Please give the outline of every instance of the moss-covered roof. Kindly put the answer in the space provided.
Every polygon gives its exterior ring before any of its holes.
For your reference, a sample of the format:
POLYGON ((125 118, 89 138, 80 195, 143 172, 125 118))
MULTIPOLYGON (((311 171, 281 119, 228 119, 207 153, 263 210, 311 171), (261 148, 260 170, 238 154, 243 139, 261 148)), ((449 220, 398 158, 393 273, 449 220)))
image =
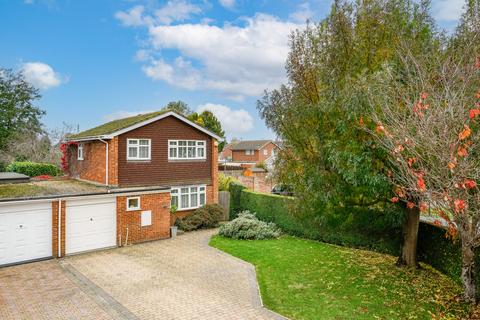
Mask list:
POLYGON ((94 137, 99 136, 111 134, 115 132, 126 128, 136 124, 150 119, 165 113, 169 110, 162 110, 159 111, 143 114, 115 120, 109 122, 93 128, 76 134, 69 135, 67 138, 68 140, 72 140, 90 137, 94 137))

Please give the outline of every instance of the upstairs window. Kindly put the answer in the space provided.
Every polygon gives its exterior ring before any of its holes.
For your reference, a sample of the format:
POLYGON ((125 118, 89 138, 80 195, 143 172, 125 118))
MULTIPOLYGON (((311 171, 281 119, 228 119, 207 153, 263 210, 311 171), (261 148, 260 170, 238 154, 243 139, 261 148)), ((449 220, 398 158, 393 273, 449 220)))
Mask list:
POLYGON ((151 140, 149 139, 127 139, 127 160, 150 160, 151 158, 151 140))
POLYGON ((78 146, 77 153, 77 160, 84 160, 84 148, 83 144, 79 144, 78 146))
POLYGON ((245 154, 248 155, 254 155, 254 150, 245 150, 245 154))
POLYGON ((264 149, 263 152, 263 153, 266 157, 268 154, 268 149, 264 149))
POLYGON ((168 160, 196 159, 206 159, 206 141, 190 140, 169 140, 168 160))

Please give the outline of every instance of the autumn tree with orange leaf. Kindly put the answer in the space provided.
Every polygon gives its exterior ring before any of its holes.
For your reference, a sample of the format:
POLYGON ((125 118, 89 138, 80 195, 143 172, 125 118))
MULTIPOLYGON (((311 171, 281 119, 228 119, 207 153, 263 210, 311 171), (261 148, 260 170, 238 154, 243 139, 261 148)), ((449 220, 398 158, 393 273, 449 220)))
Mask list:
MULTIPOLYGON (((418 218, 420 213, 427 214, 431 212, 437 224, 446 226, 449 236, 460 239, 462 246, 462 277, 466 301, 476 301, 475 276, 475 249, 480 246, 480 191, 477 184, 480 180, 480 54, 478 46, 480 35, 474 32, 461 49, 447 50, 439 57, 417 57, 405 50, 402 66, 405 72, 401 79, 388 67, 372 78, 368 89, 373 111, 372 121, 364 125, 377 139, 378 145, 387 152, 391 169, 387 173, 394 185, 395 196, 390 201, 395 202, 403 201, 409 210, 408 219, 418 229, 418 218)), ((416 235, 412 233, 411 244, 416 246, 416 235)))

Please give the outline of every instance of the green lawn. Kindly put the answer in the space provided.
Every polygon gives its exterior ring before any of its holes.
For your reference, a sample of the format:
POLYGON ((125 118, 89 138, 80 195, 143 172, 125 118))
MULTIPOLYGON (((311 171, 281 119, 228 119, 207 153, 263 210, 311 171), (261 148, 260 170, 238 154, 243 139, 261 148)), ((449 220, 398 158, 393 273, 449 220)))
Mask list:
POLYGON ((258 240, 254 241, 236 240, 216 236, 211 239, 210 245, 251 263, 255 264, 263 302, 270 309, 293 319, 432 319, 432 315, 445 319, 458 319, 465 315, 467 307, 456 302, 454 297, 461 292, 461 288, 451 280, 430 267, 423 265, 421 270, 411 270, 394 267, 395 257, 367 251, 336 246, 309 240, 287 237, 276 240, 258 240))

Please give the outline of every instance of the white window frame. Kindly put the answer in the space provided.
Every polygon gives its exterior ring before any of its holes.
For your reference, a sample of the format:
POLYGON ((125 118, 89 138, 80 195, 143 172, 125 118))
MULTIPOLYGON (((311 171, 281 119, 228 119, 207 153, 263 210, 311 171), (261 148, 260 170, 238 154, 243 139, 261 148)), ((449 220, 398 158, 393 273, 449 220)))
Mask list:
POLYGON ((127 197, 126 202, 126 211, 132 211, 141 210, 141 203, 140 196, 137 196, 133 197, 127 197), (138 206, 136 207, 130 207, 129 204, 130 200, 137 200, 138 202, 138 206))
POLYGON ((168 156, 168 160, 205 160, 206 158, 207 144, 207 140, 199 140, 169 139, 167 149, 168 156), (195 152, 195 157, 190 156, 189 158, 189 148, 194 148, 195 152), (185 148, 185 157, 180 157, 180 148, 185 148), (203 156, 199 156, 199 150, 202 150, 203 156), (180 142, 184 142, 185 145, 180 146, 180 142), (173 156, 171 150, 175 150, 174 154, 173 156))
POLYGON ((151 150, 152 148, 151 139, 145 138, 128 138, 127 141, 126 151, 127 153, 127 160, 132 161, 130 160, 137 161, 146 161, 151 160, 151 150), (140 140, 144 140, 148 141, 148 158, 140 158, 140 140), (137 151, 137 156, 135 157, 130 157, 129 154, 129 148, 131 147, 136 147, 137 151), (130 141, 136 141, 136 146, 134 145, 130 145, 130 141))
POLYGON ((263 152, 263 153, 266 157, 268 154, 268 149, 264 149, 263 152))
MULTIPOLYGON (((207 200, 206 191, 206 185, 189 185, 187 186, 179 186, 171 187, 171 198, 176 197, 177 199, 177 211, 180 211, 196 209, 205 205, 207 200), (182 205, 181 196, 183 195, 188 195, 188 206, 183 207, 182 205), (192 195, 196 194, 197 205, 192 207, 191 203, 192 195), (204 197, 204 202, 202 205, 200 202, 201 195, 205 196, 204 197), (184 188, 188 188, 188 193, 182 193, 182 189, 186 189, 184 188), (195 192, 192 191, 192 188, 197 188, 197 191, 195 192), (176 191, 176 195, 172 195, 172 191, 176 191)), ((171 199, 171 204, 173 202, 171 199)))
POLYGON ((77 150, 77 160, 84 160, 84 148, 83 144, 79 144, 77 150))
POLYGON ((250 149, 246 149, 245 151, 245 155, 254 155, 254 150, 250 149))

